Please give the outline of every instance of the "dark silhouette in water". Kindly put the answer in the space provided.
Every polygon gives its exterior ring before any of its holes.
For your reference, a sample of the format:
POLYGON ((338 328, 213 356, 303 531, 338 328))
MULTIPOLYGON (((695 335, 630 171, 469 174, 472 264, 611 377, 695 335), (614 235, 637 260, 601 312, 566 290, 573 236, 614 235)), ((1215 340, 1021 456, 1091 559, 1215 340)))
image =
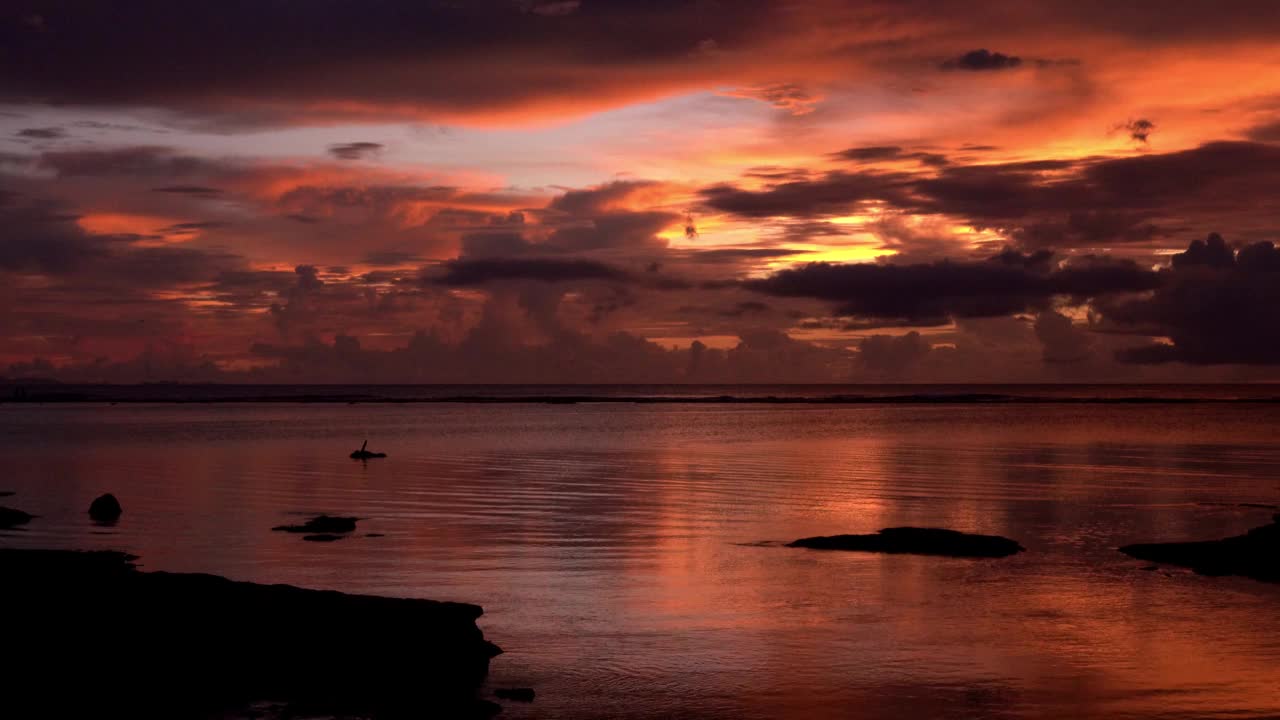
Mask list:
POLYGON ((502 688, 494 691, 494 694, 497 698, 529 703, 534 701, 536 694, 532 688, 502 688))
POLYGON ((26 524, 36 516, 30 514, 16 509, 0 506, 0 529, 10 529, 19 525, 26 524))
POLYGON ((15 494, 13 491, 0 491, 0 497, 7 497, 11 496, 15 494))
POLYGON ((303 533, 315 535, 329 535, 347 533, 355 531, 358 518, 320 515, 300 525, 284 525, 273 527, 272 530, 293 533, 303 533))
POLYGON ((0 692, 0 718, 111 717, 217 717, 258 699, 284 700, 329 716, 350 714, 378 718, 487 718, 500 708, 476 696, 491 661, 502 650, 485 639, 475 620, 484 612, 477 605, 357 595, 233 581, 211 575, 140 572, 123 553, 0 549, 6 620, 3 645, 21 658, 6 668, 4 692, 0 692))
POLYGON ((360 449, 352 452, 350 456, 353 459, 365 460, 375 458, 385 458, 387 454, 372 452, 367 450, 367 440, 365 440, 360 449))
POLYGON ((787 546, 823 550, 837 550, 964 557, 1002 558, 1024 551, 1023 547, 1015 541, 1004 537, 972 534, 947 529, 906 527, 884 528, 875 534, 823 536, 798 539, 787 546))
POLYGON ((114 524, 122 514, 122 507, 114 495, 107 493, 96 498, 91 504, 88 510, 91 519, 98 523, 105 524, 114 524))
POLYGON ((1239 575, 1267 582, 1280 582, 1280 514, 1276 514, 1271 524, 1252 529, 1245 534, 1217 540, 1139 544, 1129 545, 1119 548, 1121 552, 1138 559, 1187 567, 1199 574, 1211 576, 1239 575))

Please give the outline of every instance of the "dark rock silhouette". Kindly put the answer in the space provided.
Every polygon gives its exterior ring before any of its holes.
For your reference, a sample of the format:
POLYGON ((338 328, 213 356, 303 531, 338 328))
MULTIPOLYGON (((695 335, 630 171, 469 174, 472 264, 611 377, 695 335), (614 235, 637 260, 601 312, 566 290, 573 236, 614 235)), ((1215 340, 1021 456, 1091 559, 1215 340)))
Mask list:
POLYGON ((384 534, 380 533, 368 533, 363 536, 369 538, 379 538, 384 537, 384 534))
POLYGON ((0 529, 9 529, 19 525, 26 524, 36 516, 30 514, 16 509, 0 506, 0 529))
POLYGON ((352 452, 350 456, 353 459, 359 459, 363 460, 377 458, 385 458, 387 454, 368 451, 367 448, 367 440, 365 440, 360 449, 352 452))
POLYGON ((1242 535, 1217 540, 1137 544, 1120 547, 1119 551, 1137 559, 1191 568, 1197 574, 1212 576, 1238 575, 1266 582, 1280 582, 1280 514, 1274 516, 1271 524, 1253 529, 1242 535))
POLYGON ((947 529, 906 527, 884 528, 875 534, 823 536, 798 539, 787 546, 823 550, 836 550, 966 557, 1003 558, 1024 551, 1023 547, 1015 541, 1004 537, 972 534, 947 529))
POLYGON ((6 617, 22 619, 5 626, 4 645, 22 656, 6 669, 0 716, 16 718, 111 717, 151 718, 216 717, 256 700, 276 700, 315 710, 317 715, 355 715, 379 718, 422 717, 476 718, 492 716, 496 706, 477 697, 492 658, 501 652, 475 624, 483 609, 471 604, 367 596, 233 581, 211 575, 140 572, 123 553, 0 549, 0 565, 6 617))
POLYGON ((0 497, 7 497, 11 496, 15 494, 13 491, 0 491, 0 497))
POLYGON ((534 701, 536 694, 534 690, 530 688, 504 688, 495 690, 494 694, 497 698, 529 703, 534 701))
POLYGON ((284 525, 273 527, 273 531, 319 535, 339 534, 353 532, 356 528, 358 518, 322 515, 314 518, 301 525, 284 525))
POLYGON ((317 542, 331 542, 344 539, 345 536, 332 534, 315 534, 313 535, 307 535, 302 538, 304 541, 317 542))
POLYGON ((96 498, 90 505, 88 512, 92 520, 101 523, 112 523, 118 520, 122 512, 122 507, 114 495, 107 493, 96 498))

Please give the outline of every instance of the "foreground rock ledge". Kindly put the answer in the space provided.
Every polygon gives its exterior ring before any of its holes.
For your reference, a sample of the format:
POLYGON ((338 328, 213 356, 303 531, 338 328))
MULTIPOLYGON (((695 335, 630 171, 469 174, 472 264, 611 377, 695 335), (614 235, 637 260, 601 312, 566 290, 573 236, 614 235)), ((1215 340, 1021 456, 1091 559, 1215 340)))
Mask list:
POLYGON ((140 572, 123 553, 0 549, 0 591, 4 630, 1 643, 11 660, 0 702, 0 715, 8 717, 64 717, 75 711, 92 711, 98 717, 184 717, 264 699, 296 701, 337 713, 357 713, 386 718, 407 716, 486 717, 497 708, 475 694, 499 648, 486 640, 475 622, 483 609, 470 604, 366 596, 233 581, 212 575, 140 572))
POLYGON ((787 547, 798 547, 821 550, 836 550, 963 557, 1000 558, 1013 555, 1025 550, 1018 542, 1005 537, 971 534, 948 529, 907 527, 884 528, 874 534, 824 536, 805 538, 789 543, 787 547))
POLYGON ((1215 576, 1237 575, 1267 582, 1280 582, 1280 514, 1274 516, 1271 524, 1250 530, 1246 534, 1217 540, 1139 544, 1129 545, 1119 548, 1121 552, 1138 559, 1187 567, 1199 574, 1215 576))

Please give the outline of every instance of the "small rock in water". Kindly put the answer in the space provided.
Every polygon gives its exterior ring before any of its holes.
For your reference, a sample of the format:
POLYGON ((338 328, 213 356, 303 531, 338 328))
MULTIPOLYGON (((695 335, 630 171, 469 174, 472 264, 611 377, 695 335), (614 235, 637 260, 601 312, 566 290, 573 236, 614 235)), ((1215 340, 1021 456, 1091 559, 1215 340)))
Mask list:
POLYGON ((384 534, 380 533, 368 533, 363 537, 370 538, 377 538, 384 537, 384 534))
POLYGON ((320 534, 348 533, 355 531, 358 518, 321 515, 314 518, 301 525, 286 525, 276 526, 271 530, 293 533, 320 534))
POLYGON ((823 550, 837 550, 903 554, 915 554, 966 557, 1001 558, 1023 552, 1024 548, 1016 541, 1004 537, 965 533, 949 529, 906 527, 884 528, 875 534, 823 536, 799 539, 787 546, 823 550))
POLYGON ((536 694, 534 690, 530 688, 504 688, 495 690, 495 696, 499 698, 521 702, 533 702, 536 694))
POLYGON ((91 504, 89 508, 88 513, 92 520, 103 523, 108 523, 117 521, 122 513, 122 507, 114 495, 107 493, 96 498, 91 504))
POLYGON ((15 494, 13 491, 0 491, 0 497, 6 497, 11 496, 15 494))
POLYGON ((344 539, 344 536, 331 534, 315 534, 313 535, 307 535, 302 538, 304 541, 317 542, 332 542, 344 539))
POLYGON ((35 517, 28 513, 8 507, 0 506, 0 529, 9 529, 19 525, 25 524, 35 517))

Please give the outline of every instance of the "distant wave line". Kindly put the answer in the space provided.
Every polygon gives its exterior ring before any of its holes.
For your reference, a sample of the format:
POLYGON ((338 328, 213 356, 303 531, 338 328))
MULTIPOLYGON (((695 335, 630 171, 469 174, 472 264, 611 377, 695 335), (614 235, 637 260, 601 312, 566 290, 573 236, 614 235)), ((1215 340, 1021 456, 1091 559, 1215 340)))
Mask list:
POLYGON ((362 394, 253 395, 216 397, 184 396, 118 396, 68 392, 33 393, 21 398, 0 398, 0 404, 58 403, 197 404, 258 403, 335 404, 717 404, 837 405, 976 404, 1093 404, 1116 405, 1145 404, 1280 404, 1280 396, 1240 397, 1065 396, 974 393, 939 394, 782 396, 722 395, 697 396, 667 395, 644 396, 576 395, 463 395, 398 397, 362 394))

